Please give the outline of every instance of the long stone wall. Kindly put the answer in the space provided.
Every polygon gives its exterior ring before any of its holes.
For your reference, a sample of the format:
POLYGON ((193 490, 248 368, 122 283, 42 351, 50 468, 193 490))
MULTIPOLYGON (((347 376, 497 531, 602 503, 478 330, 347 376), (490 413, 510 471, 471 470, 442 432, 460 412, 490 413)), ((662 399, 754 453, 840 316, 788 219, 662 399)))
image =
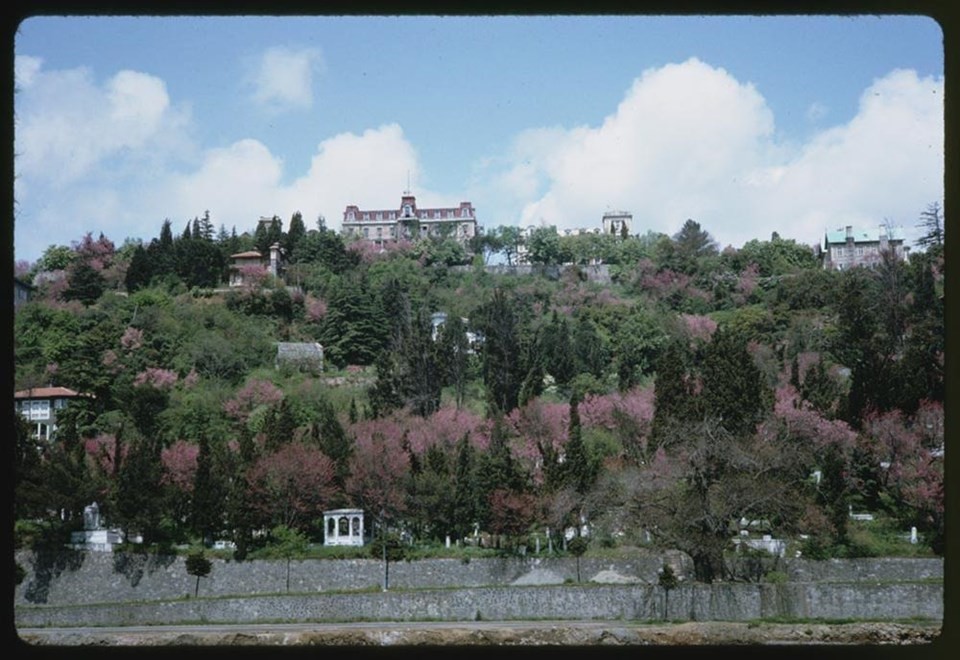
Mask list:
MULTIPOLYGON (((67 552, 51 555, 21 554, 16 558, 27 571, 26 579, 16 588, 15 603, 67 605, 169 599, 179 598, 194 592, 196 579, 186 573, 184 557, 145 555, 133 553, 67 552)), ((559 584, 577 579, 576 560, 571 558, 478 558, 467 562, 456 559, 442 559, 390 562, 389 581, 391 588, 406 589, 496 586, 518 584, 559 584)), ((290 592, 307 593, 379 589, 383 579, 382 562, 372 559, 290 561, 289 566, 290 592)), ((227 561, 213 558, 210 576, 201 579, 201 593, 210 596, 250 595, 284 593, 287 589, 287 562, 283 560, 227 561)), ((593 579, 655 583, 665 557, 652 554, 625 560, 582 559, 580 573, 584 582, 593 579)), ((692 574, 689 561, 684 555, 674 553, 666 556, 680 576, 692 574)))
POLYGON ((17 628, 56 626, 139 625, 203 622, 218 623, 375 620, 392 621, 436 620, 458 621, 554 619, 581 620, 749 621, 764 618, 871 619, 942 618, 943 585, 934 583, 892 584, 747 584, 681 585, 666 595, 659 586, 630 585, 498 587, 398 592, 184 599, 164 602, 76 606, 26 606, 16 608, 15 621, 17 628))
POLYGON ((582 559, 579 566, 584 585, 570 585, 577 577, 576 559, 547 557, 426 560, 390 563, 390 592, 381 593, 382 563, 373 559, 292 561, 289 565, 289 596, 287 592, 287 562, 262 560, 242 562, 214 559, 211 575, 200 580, 199 598, 193 597, 197 579, 186 572, 184 558, 127 553, 63 552, 50 555, 18 554, 17 559, 28 573, 15 592, 15 615, 17 626, 151 624, 182 622, 401 620, 619 619, 634 620, 752 620, 767 617, 845 619, 943 618, 943 561, 938 559, 873 559, 825 561, 789 560, 777 565, 790 581, 783 584, 692 584, 690 559, 680 553, 654 554, 619 560, 582 559), (659 568, 666 559, 685 580, 667 595, 656 585, 659 568))

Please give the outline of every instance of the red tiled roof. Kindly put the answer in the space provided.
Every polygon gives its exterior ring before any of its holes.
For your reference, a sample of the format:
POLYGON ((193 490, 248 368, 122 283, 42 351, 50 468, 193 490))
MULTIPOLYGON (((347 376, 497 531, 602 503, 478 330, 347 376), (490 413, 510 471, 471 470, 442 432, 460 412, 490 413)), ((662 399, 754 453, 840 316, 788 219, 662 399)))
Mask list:
POLYGON ((17 399, 32 398, 76 397, 81 396, 86 396, 76 391, 63 387, 40 387, 17 391, 14 396, 17 399))

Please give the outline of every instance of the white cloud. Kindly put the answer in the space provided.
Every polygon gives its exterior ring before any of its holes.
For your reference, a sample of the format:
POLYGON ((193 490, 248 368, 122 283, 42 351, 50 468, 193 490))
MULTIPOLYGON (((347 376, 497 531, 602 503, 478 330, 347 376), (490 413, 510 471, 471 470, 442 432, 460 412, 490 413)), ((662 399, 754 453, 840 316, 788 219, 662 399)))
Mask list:
POLYGON ((198 169, 189 173, 172 175, 154 190, 155 197, 147 202, 149 206, 165 209, 165 214, 172 219, 187 219, 200 215, 208 209, 215 224, 237 225, 239 232, 255 225, 257 218, 262 215, 273 215, 277 203, 283 164, 281 160, 270 153, 266 146, 254 139, 244 139, 224 148, 211 149, 206 152, 198 169))
POLYGON ((808 108, 806 112, 806 118, 808 122, 816 123, 826 117, 829 111, 826 105, 820 102, 813 102, 808 108))
POLYGON ((260 106, 272 111, 280 111, 294 109, 309 109, 313 103, 313 74, 322 70, 323 60, 320 51, 315 48, 292 49, 284 47, 274 47, 265 51, 256 62, 248 75, 248 82, 253 88, 252 97, 260 106))
POLYGON ((68 244, 87 231, 101 232, 118 242, 127 236, 145 235, 145 225, 162 221, 155 218, 156 208, 145 214, 141 204, 145 188, 166 176, 172 163, 190 156, 194 148, 189 137, 190 115, 188 106, 172 104, 163 80, 142 72, 123 70, 99 83, 90 69, 45 70, 39 57, 17 56, 18 91, 15 98, 15 243, 19 254, 34 259, 51 243, 68 244))
POLYGON ((805 145, 796 156, 782 163, 783 173, 774 184, 761 188, 751 200, 751 214, 755 219, 765 216, 778 219, 777 224, 789 228, 789 234, 817 240, 825 230, 850 224, 870 229, 888 221, 905 228, 909 238, 918 216, 928 203, 943 199, 944 150, 943 79, 919 78, 915 72, 897 70, 874 82, 861 96, 858 113, 849 123, 823 131, 805 145))
POLYGON ((687 217, 696 219, 724 245, 769 237, 771 230, 807 243, 817 242, 825 228, 846 224, 874 227, 887 219, 908 229, 929 202, 943 198, 943 79, 919 79, 913 71, 895 71, 875 82, 863 93, 858 114, 849 123, 824 130, 799 147, 776 142, 772 112, 754 86, 739 82, 729 73, 693 59, 642 73, 614 112, 598 127, 580 126, 568 130, 534 129, 517 136, 510 156, 484 171, 473 187, 492 200, 498 223, 554 224, 561 228, 597 225, 604 210, 620 207, 632 211, 636 229, 675 233, 687 217))
POLYGON ((16 86, 21 89, 31 86, 42 66, 43 61, 42 58, 22 55, 17 55, 14 64, 15 80, 16 86))
MULTIPOLYGON (((319 143, 307 171, 287 185, 282 161, 257 140, 243 140, 226 148, 209 151, 198 171, 172 178, 148 205, 164 205, 174 217, 189 218, 209 210, 214 223, 236 228, 238 232, 252 230, 258 217, 276 214, 287 223, 294 212, 301 211, 309 228, 314 226, 318 216, 323 214, 330 229, 339 229, 344 208, 349 204, 356 204, 364 208, 398 208, 408 171, 413 182, 417 180, 421 171, 416 152, 397 124, 390 124, 358 134, 342 133, 319 143)), ((418 204, 447 204, 450 199, 427 190, 417 190, 418 204)))
POLYGON ((51 243, 68 244, 87 231, 102 232, 119 244, 126 236, 154 237, 167 216, 177 224, 209 210, 215 223, 250 231, 259 216, 277 214, 286 221, 299 210, 311 227, 320 213, 337 230, 347 203, 367 208, 396 208, 409 176, 419 203, 425 207, 474 201, 483 225, 536 224, 542 220, 562 228, 598 225, 603 211, 616 207, 633 212, 637 231, 676 232, 687 217, 695 219, 723 245, 768 237, 771 231, 808 243, 818 241, 824 229, 849 224, 870 228, 888 219, 910 230, 926 204, 943 198, 943 78, 919 78, 913 71, 895 71, 873 82, 862 94, 858 114, 847 123, 826 128, 801 145, 777 143, 773 114, 758 91, 724 71, 694 59, 643 72, 609 116, 598 126, 532 128, 517 135, 507 153, 491 155, 462 190, 434 192, 416 150, 397 123, 320 140, 306 171, 285 172, 283 159, 256 138, 240 139, 225 147, 202 150, 191 142, 188 110, 170 100, 164 81, 145 73, 123 70, 99 85, 87 69, 45 71, 39 58, 17 57, 16 136, 16 244, 19 257, 34 259, 51 243))
POLYGON ((81 178, 103 162, 122 151, 150 149, 158 154, 182 143, 181 134, 189 120, 187 110, 171 106, 165 83, 159 78, 141 72, 122 70, 102 85, 97 85, 90 70, 83 68, 48 72, 41 69, 39 59, 20 57, 22 74, 29 82, 15 98, 17 117, 15 136, 16 164, 18 175, 55 185, 63 185, 81 178))

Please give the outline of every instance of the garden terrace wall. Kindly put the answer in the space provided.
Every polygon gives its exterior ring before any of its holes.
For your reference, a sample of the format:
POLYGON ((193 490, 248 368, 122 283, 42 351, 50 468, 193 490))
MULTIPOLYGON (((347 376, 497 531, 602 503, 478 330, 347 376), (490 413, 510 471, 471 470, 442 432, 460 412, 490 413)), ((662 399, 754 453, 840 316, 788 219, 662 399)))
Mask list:
MULTIPOLYGON (((79 605, 84 604, 175 599, 194 594, 196 578, 187 574, 183 557, 117 553, 67 551, 51 554, 18 553, 17 560, 28 573, 15 592, 15 604, 79 605)), ((574 558, 521 557, 472 559, 469 563, 458 559, 435 559, 390 563, 390 588, 411 589, 557 584, 577 579, 577 564, 574 558)), ((778 565, 791 582, 875 582, 943 580, 943 559, 864 559, 821 562, 805 560, 780 561, 778 565)), ((290 561, 290 591, 294 593, 319 593, 380 589, 383 573, 381 561, 370 559, 319 560, 290 561)), ((213 558, 211 575, 200 580, 201 596, 248 596, 286 592, 287 561, 279 560, 229 561, 213 558)), ((653 554, 627 559, 582 558, 580 569, 582 581, 657 583, 658 572, 666 559, 682 579, 691 580, 692 568, 689 558, 677 552, 663 555, 653 554)))
POLYGON ((768 618, 893 620, 923 618, 942 621, 943 584, 929 583, 897 584, 728 584, 688 584, 672 589, 667 600, 661 587, 646 585, 628 585, 496 587, 376 593, 326 594, 185 599, 164 602, 73 606, 25 606, 16 608, 16 627, 140 625, 186 623, 219 623, 376 620, 387 621, 556 620, 705 621, 746 621, 768 618))

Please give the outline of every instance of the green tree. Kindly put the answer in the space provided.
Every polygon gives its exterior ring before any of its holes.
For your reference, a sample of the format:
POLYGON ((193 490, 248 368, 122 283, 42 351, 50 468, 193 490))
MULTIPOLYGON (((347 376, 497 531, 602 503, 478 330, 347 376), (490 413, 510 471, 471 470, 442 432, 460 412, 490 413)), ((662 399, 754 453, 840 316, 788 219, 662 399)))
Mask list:
POLYGON ((505 414, 517 407, 521 383, 526 370, 521 362, 520 355, 519 323, 515 313, 515 300, 510 300, 501 289, 495 289, 491 300, 478 311, 478 323, 483 336, 482 361, 483 377, 487 392, 488 414, 492 416, 498 411, 505 414))
POLYGON ((569 325, 565 316, 560 316, 555 309, 551 314, 550 322, 541 327, 537 342, 537 350, 545 369, 555 380, 560 385, 567 385, 576 373, 575 357, 569 329, 569 325))
POLYGON ((78 257, 77 253, 69 247, 64 245, 50 245, 41 256, 37 263, 36 268, 37 272, 43 272, 63 270, 68 270, 78 257))
POLYGON ((144 545, 167 540, 162 533, 160 524, 164 511, 164 503, 160 495, 162 474, 160 455, 161 443, 157 437, 146 437, 138 433, 127 424, 123 424, 116 434, 116 441, 118 446, 117 457, 126 456, 117 462, 118 468, 115 494, 111 508, 126 538, 132 538, 138 531, 142 537, 144 545))
POLYGON ((696 274, 700 268, 702 258, 716 256, 718 251, 716 243, 709 233, 701 228, 700 224, 689 218, 674 236, 671 243, 663 245, 666 251, 661 257, 662 261, 661 266, 690 275, 696 274))
POLYGON ((96 302, 102 294, 105 288, 105 281, 101 273, 85 262, 80 262, 70 271, 67 277, 68 286, 63 296, 68 300, 77 300, 88 306, 96 302))
POLYGON ((455 459, 452 528, 455 538, 463 539, 474 530, 474 524, 479 522, 480 502, 477 469, 478 457, 467 433, 457 442, 455 459))
POLYGON ((501 226, 497 228, 497 234, 499 238, 499 244, 507 260, 508 267, 514 265, 521 245, 523 244, 523 238, 519 227, 515 226, 501 226))
MULTIPOLYGON (((575 389, 571 395, 569 405, 569 416, 568 439, 564 449, 564 461, 562 465, 563 482, 570 485, 582 496, 588 492, 596 480, 598 466, 594 462, 588 453, 583 440, 579 411, 580 395, 575 389)), ((579 529, 579 520, 576 525, 579 529)))
POLYGON ((226 266, 223 254, 219 248, 210 241, 206 240, 202 238, 179 239, 174 245, 174 254, 177 275, 188 288, 197 287, 212 288, 218 286, 222 274, 226 266))
POLYGON ((577 581, 580 584, 581 576, 580 559, 589 547, 589 540, 582 536, 578 535, 567 544, 567 551, 571 553, 576 559, 577 581))
MULTIPOLYGON (((334 480, 338 491, 343 491, 349 471, 349 461, 353 451, 353 444, 337 417, 334 407, 326 398, 320 398, 314 405, 315 418, 310 427, 310 435, 322 452, 334 462, 334 480)), ((351 407, 354 418, 356 414, 355 402, 351 398, 351 407)), ((353 419, 352 424, 357 420, 353 419)))
POLYGON ((409 503, 408 507, 417 536, 426 536, 435 540, 443 540, 445 536, 453 531, 455 509, 454 504, 455 486, 446 452, 438 442, 428 446, 423 458, 423 464, 418 471, 412 473, 408 493, 409 503))
POLYGON ((932 253, 942 253, 944 240, 944 227, 945 225, 942 208, 939 202, 932 202, 920 215, 920 224, 918 225, 924 232, 922 236, 916 240, 918 246, 932 253))
POLYGON ((560 240, 555 226, 539 227, 533 230, 527 240, 527 259, 534 264, 551 265, 560 263, 560 240))
POLYGON ((13 423, 15 436, 13 473, 14 479, 14 520, 41 517, 45 515, 49 497, 44 479, 43 460, 44 447, 36 438, 31 427, 21 415, 15 413, 13 423))
POLYGON ((703 391, 702 396, 705 412, 708 416, 717 419, 726 430, 736 435, 752 433, 772 405, 772 394, 765 391, 765 381, 747 349, 746 340, 721 325, 713 335, 713 340, 706 346, 703 363, 703 391))
POLYGON ((213 457, 209 439, 205 433, 201 433, 198 438, 197 469, 194 478, 192 504, 192 519, 194 531, 201 537, 205 543, 212 542, 214 533, 220 531, 222 524, 222 514, 225 497, 218 477, 215 473, 213 457))
POLYGON ((667 618, 669 611, 669 592, 678 586, 678 580, 670 564, 664 562, 662 567, 659 572, 658 579, 658 585, 664 590, 664 598, 663 619, 667 618))
POLYGON ((289 260, 293 260, 298 255, 297 250, 300 243, 306 235, 306 228, 302 218, 302 214, 298 211, 292 215, 288 230, 282 241, 282 247, 289 260))
POLYGON ((283 239, 282 222, 278 216, 273 216, 269 222, 260 222, 255 230, 254 241, 257 250, 263 255, 269 255, 270 249, 274 244, 281 243, 283 239))
POLYGON ((577 373, 588 373, 599 379, 603 377, 608 361, 608 352, 603 338, 598 332, 596 327, 587 315, 581 313, 577 317, 573 332, 572 346, 575 362, 575 369, 577 373))
POLYGON ((758 276, 763 277, 778 276, 797 272, 806 269, 813 269, 817 267, 817 262, 813 251, 809 246, 797 243, 794 239, 783 239, 774 231, 770 241, 761 241, 754 239, 747 242, 735 253, 730 265, 735 272, 740 272, 752 264, 756 264, 758 268, 758 276))
POLYGON ((675 436, 674 430, 679 423, 689 422, 699 416, 693 391, 693 383, 688 374, 687 364, 689 357, 689 350, 681 342, 674 340, 667 344, 657 361, 656 378, 654 387, 655 407, 651 430, 651 441, 654 446, 659 446, 675 436))
POLYGON ((443 385, 453 386, 456 405, 458 409, 462 407, 466 393, 466 388, 470 374, 470 347, 468 339, 466 325, 458 315, 450 315, 439 328, 437 352, 443 385))
POLYGON ((402 348, 406 364, 405 385, 405 398, 413 413, 427 418, 440 408, 441 388, 440 367, 432 337, 432 324, 426 308, 421 307, 413 318, 409 332, 405 339, 402 348))
POLYGON ((203 550, 189 554, 186 558, 185 566, 188 574, 192 576, 196 576, 195 597, 198 596, 199 588, 200 578, 208 576, 212 570, 212 562, 204 556, 203 550))
POLYGON ((265 449, 269 451, 274 451, 293 440, 295 432, 299 426, 297 415, 288 397, 284 397, 277 403, 270 407, 264 420, 263 426, 265 449))
POLYGON ((854 429, 859 429, 864 412, 871 408, 882 409, 880 388, 887 386, 890 379, 890 357, 876 339, 877 331, 880 326, 876 303, 880 296, 875 275, 864 268, 855 268, 842 272, 833 305, 836 312, 836 330, 829 348, 839 362, 851 370, 850 385, 847 398, 845 419, 854 429))
POLYGON ((290 564, 293 557, 302 557, 306 552, 308 545, 308 539, 300 532, 283 525, 273 527, 270 533, 271 551, 285 560, 286 573, 286 593, 290 592, 290 564))
POLYGON ((128 292, 134 292, 149 285, 153 275, 153 266, 152 261, 146 249, 142 245, 138 245, 135 249, 125 276, 125 285, 128 292))
POLYGON ((325 356, 332 363, 338 365, 367 365, 372 364, 386 344, 385 323, 381 310, 364 277, 358 276, 345 278, 340 288, 336 289, 328 301, 328 311, 323 320, 319 339, 324 346, 325 356))
POLYGON ((652 370, 666 338, 657 318, 641 308, 633 311, 622 323, 617 324, 615 338, 615 357, 618 380, 618 389, 622 392, 628 391, 639 384, 640 380, 652 370))
POLYGON ((490 525, 492 513, 490 499, 496 490, 501 490, 512 493, 523 493, 527 486, 527 479, 522 469, 513 456, 509 446, 507 427, 502 415, 497 415, 493 418, 489 447, 481 456, 478 467, 477 481, 478 489, 478 521, 484 529, 490 525))

